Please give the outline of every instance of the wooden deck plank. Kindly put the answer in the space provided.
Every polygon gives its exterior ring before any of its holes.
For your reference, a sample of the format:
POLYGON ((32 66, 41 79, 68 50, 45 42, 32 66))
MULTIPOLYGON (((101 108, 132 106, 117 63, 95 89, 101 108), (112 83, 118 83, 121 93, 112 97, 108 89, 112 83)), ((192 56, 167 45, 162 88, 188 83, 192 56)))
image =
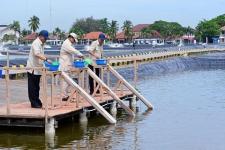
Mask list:
MULTIPOLYGON (((28 102, 22 102, 20 103, 10 104, 10 113, 8 116, 6 113, 6 105, 4 105, 0 106, 0 117, 5 118, 38 118, 40 119, 45 117, 45 110, 43 109, 31 108, 30 103, 28 102)), ((55 98, 54 101, 55 108, 49 109, 49 117, 55 117, 59 115, 62 115, 78 111, 91 106, 88 102, 83 99, 80 99, 79 107, 76 107, 76 102, 63 102, 61 107, 58 106, 60 106, 60 102, 58 98, 55 98)), ((105 94, 104 95, 102 101, 100 96, 95 97, 98 103, 104 103, 108 101, 113 100, 111 97, 105 94)), ((119 97, 124 97, 132 94, 132 93, 128 91, 124 91, 122 95, 120 94, 121 92, 119 91, 115 93, 117 93, 119 97)), ((50 102, 50 96, 48 99, 48 102, 50 102)))

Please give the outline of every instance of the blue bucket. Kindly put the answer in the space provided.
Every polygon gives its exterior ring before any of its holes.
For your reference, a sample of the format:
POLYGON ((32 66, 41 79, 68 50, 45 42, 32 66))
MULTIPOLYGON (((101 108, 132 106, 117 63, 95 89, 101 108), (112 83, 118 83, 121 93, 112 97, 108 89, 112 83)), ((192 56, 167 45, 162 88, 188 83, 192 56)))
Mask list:
POLYGON ((2 70, 0 70, 0 78, 2 78, 2 70))
POLYGON ((84 68, 85 66, 85 62, 82 60, 78 60, 74 62, 74 67, 79 68, 84 68))
POLYGON ((107 60, 105 59, 97 59, 96 62, 97 65, 107 65, 107 60))
POLYGON ((46 68, 48 68, 49 71, 58 71, 59 65, 53 65, 47 62, 44 63, 46 68))

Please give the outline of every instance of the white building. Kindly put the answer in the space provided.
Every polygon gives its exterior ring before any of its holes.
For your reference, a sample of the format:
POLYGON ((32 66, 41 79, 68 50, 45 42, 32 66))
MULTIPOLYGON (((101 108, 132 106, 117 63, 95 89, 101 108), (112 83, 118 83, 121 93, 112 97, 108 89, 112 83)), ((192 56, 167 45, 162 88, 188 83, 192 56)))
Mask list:
MULTIPOLYGON (((19 32, 14 33, 16 32, 15 31, 11 29, 10 29, 8 25, 0 25, 0 42, 1 42, 4 36, 7 35, 15 35, 16 33, 16 44, 18 44, 19 34, 19 32)), ((13 43, 13 41, 9 41, 6 43, 13 43)), ((3 44, 5 44, 4 42, 3 44)))

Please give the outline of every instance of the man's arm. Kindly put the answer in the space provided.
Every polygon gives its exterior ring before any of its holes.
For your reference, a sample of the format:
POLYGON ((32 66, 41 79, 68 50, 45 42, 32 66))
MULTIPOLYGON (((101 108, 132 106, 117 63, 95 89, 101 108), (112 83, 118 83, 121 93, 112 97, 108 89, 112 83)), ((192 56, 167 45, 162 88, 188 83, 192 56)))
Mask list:
POLYGON ((67 51, 69 53, 74 54, 81 58, 83 58, 84 57, 82 53, 78 50, 73 47, 74 46, 68 45, 67 46, 65 49, 65 51, 67 51))
POLYGON ((46 56, 42 54, 40 48, 38 46, 34 45, 33 45, 34 53, 35 56, 44 61, 46 61, 50 63, 51 63, 51 60, 48 60, 46 56))
POLYGON ((95 56, 94 52, 96 49, 96 45, 93 43, 92 43, 89 48, 88 51, 89 54, 93 56, 97 59, 100 57, 96 55, 95 56))

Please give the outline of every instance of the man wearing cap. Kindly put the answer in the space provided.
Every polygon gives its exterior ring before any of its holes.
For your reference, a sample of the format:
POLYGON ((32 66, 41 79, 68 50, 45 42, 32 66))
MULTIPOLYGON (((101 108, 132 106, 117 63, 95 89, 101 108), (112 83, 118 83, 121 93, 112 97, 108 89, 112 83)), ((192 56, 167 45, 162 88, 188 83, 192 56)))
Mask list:
MULTIPOLYGON (((73 65, 74 59, 74 53, 77 57, 82 58, 83 58, 83 54, 81 53, 73 47, 73 43, 74 44, 78 42, 77 37, 78 36, 74 33, 70 33, 67 39, 63 42, 60 52, 59 63, 60 63, 59 70, 62 71, 68 72, 73 65)), ((61 90, 62 96, 62 100, 65 101, 69 98, 68 91, 68 89, 69 85, 63 80, 61 80, 61 86, 62 92, 61 90)))
MULTIPOLYGON (((45 61, 49 61, 47 62, 51 63, 51 61, 47 59, 47 58, 44 54, 44 44, 48 38, 48 31, 44 30, 42 30, 39 34, 37 38, 32 43, 29 55, 27 62, 27 67, 31 68, 36 67, 43 67, 43 62, 45 61)), ((32 69, 28 71, 28 93, 29 99, 31 103, 31 107, 34 108, 40 108, 42 107, 42 103, 39 97, 40 84, 41 72, 41 71, 36 69, 32 69)))
MULTIPOLYGON (((104 41, 106 38, 106 36, 102 33, 100 33, 98 39, 95 41, 93 41, 88 50, 89 53, 91 58, 93 59, 91 60, 95 60, 98 59, 102 58, 103 52, 103 47, 104 41)), ((90 75, 89 77, 89 81, 90 93, 91 95, 94 91, 94 81, 92 77, 90 75)), ((100 76, 100 70, 101 69, 97 68, 95 70, 96 75, 99 76, 100 76)), ((93 72, 94 68, 92 65, 89 65, 89 67, 93 72)), ((94 62, 96 61, 92 61, 94 62)))

